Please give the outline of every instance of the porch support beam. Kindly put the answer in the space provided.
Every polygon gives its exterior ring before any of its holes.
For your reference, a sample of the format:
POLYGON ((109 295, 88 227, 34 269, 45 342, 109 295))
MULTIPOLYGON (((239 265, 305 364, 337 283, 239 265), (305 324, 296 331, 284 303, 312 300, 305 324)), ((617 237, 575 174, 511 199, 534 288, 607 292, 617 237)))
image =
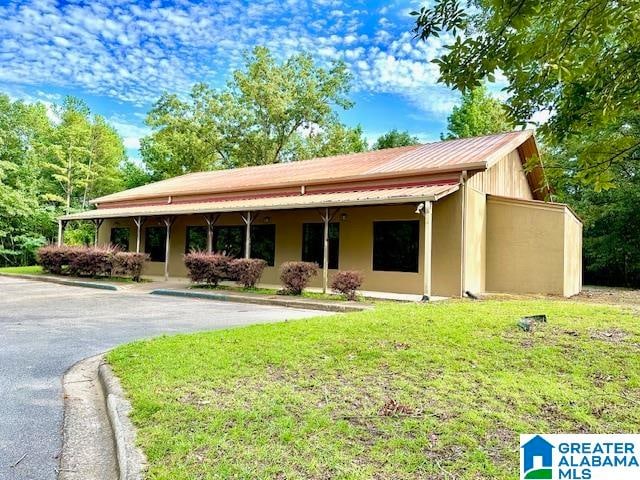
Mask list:
POLYGON ((432 203, 428 201, 425 201, 423 211, 424 222, 423 225, 424 230, 423 235, 424 239, 423 268, 423 279, 424 283, 423 288, 423 294, 422 301, 429 301, 432 296, 432 226, 433 222, 432 203))
POLYGON ((213 230, 214 226, 217 222, 221 214, 205 214, 204 217, 207 224, 207 252, 212 254, 213 250, 213 230))
POLYGON ((95 229, 94 246, 98 247, 99 236, 99 232, 100 228, 104 221, 104 219, 93 219, 91 220, 95 227, 95 229))
POLYGON ((68 221, 66 220, 59 219, 58 222, 58 228, 57 245, 61 247, 64 243, 64 232, 65 232, 68 221))
POLYGON ((146 221, 146 218, 142 216, 137 216, 139 217, 134 217, 134 219, 133 220, 137 228, 136 239, 136 253, 140 253, 141 245, 141 230, 143 226, 146 221))
POLYGON ((245 253, 244 257, 247 259, 252 258, 250 257, 251 249, 251 226, 257 217, 253 215, 252 211, 247 211, 242 217, 243 220, 246 226, 245 239, 245 253))
POLYGON ((322 264, 323 272, 323 294, 326 294, 328 289, 328 280, 329 258, 329 225, 338 212, 339 208, 335 209, 332 213, 329 208, 326 208, 322 211, 320 211, 320 215, 322 219, 324 224, 323 239, 323 266, 322 264))
POLYGON ((164 273, 165 281, 167 281, 169 277, 169 270, 170 250, 171 228, 176 218, 175 216, 165 216, 162 220, 166 228, 166 235, 165 256, 164 273))

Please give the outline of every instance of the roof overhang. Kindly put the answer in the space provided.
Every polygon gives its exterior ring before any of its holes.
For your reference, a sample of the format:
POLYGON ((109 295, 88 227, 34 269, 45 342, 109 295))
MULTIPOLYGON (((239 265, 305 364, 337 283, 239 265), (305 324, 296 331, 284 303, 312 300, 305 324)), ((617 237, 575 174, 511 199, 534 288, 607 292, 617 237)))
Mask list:
POLYGON ((370 190, 324 193, 289 196, 278 196, 263 198, 250 198, 237 200, 217 201, 194 203, 172 203, 125 207, 102 208, 66 215, 59 218, 64 221, 151 216, 182 215, 215 213, 316 208, 325 208, 398 204, 425 201, 436 201, 458 190, 459 184, 448 184, 370 190))

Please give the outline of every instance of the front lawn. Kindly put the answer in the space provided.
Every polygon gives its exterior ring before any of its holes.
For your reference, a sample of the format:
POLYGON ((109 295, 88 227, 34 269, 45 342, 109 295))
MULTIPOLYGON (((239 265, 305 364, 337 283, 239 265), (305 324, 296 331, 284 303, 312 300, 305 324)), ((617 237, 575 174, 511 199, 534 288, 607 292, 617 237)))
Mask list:
POLYGON ((13 274, 22 274, 39 275, 44 273, 41 266, 36 265, 34 266, 28 266, 8 267, 4 267, 0 268, 0 273, 13 274))
POLYGON ((235 478, 259 479, 417 479, 518 479, 519 433, 554 432, 637 433, 640 429, 640 327, 637 316, 621 308, 548 300, 526 301, 454 302, 428 305, 380 304, 375 310, 315 319, 190 335, 163 337, 117 348, 107 356, 131 398, 134 408, 132 417, 139 430, 139 441, 150 461, 149 479, 235 478), (546 313, 550 320, 531 333, 520 331, 515 324, 522 315, 546 313))

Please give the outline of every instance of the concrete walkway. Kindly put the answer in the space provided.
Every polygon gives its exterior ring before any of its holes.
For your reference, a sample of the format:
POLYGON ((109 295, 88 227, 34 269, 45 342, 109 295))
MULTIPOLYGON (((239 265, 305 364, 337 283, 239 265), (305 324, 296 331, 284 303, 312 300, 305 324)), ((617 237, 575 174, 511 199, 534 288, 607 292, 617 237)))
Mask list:
POLYGON ((0 479, 29 479, 46 480, 56 478, 61 441, 63 410, 61 378, 65 371, 81 359, 101 353, 119 344, 156 335, 216 329, 318 316, 324 312, 285 308, 156 296, 138 293, 134 289, 115 292, 57 285, 0 276, 0 479))

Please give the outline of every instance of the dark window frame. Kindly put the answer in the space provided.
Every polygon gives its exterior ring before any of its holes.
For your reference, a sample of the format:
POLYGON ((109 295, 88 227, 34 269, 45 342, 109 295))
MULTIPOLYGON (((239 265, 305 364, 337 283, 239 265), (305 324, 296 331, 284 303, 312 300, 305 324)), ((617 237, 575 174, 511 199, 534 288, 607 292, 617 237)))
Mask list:
POLYGON ((110 231, 110 243, 115 246, 119 247, 123 251, 128 252, 130 247, 130 239, 131 231, 130 227, 112 227, 110 231), (117 231, 123 231, 126 230, 126 243, 122 243, 117 240, 115 233, 117 231))
MULTIPOLYGON (((324 223, 312 222, 302 224, 302 250, 301 257, 302 261, 312 262, 317 263, 320 268, 323 268, 324 244, 324 223), (310 236, 314 237, 313 240, 316 245, 308 245, 311 240, 310 236)), ((332 270, 339 270, 340 247, 340 222, 329 222, 329 263, 328 268, 332 270)))
POLYGON ((149 226, 145 228, 145 253, 149 254, 151 262, 166 262, 166 252, 167 230, 165 226, 149 226), (161 240, 160 245, 153 248, 151 234, 154 232, 160 232, 161 240))
POLYGON ((185 253, 187 254, 193 251, 207 251, 207 226, 197 225, 191 225, 186 227, 185 234, 185 253), (199 248, 191 248, 192 232, 198 231, 203 229, 203 245, 199 248))
POLYGON ((385 220, 373 222, 373 238, 372 271, 419 273, 420 241, 420 220, 385 220), (409 239, 400 237, 406 233, 414 238, 409 239), (405 258, 402 258, 402 249, 406 246, 405 258))
POLYGON ((217 225, 213 227, 213 251, 216 253, 222 253, 226 251, 227 254, 236 258, 244 258, 245 246, 246 226, 238 225, 217 225), (219 244, 221 240, 220 236, 222 231, 226 231, 225 235, 227 238, 227 243, 231 240, 238 240, 240 244, 234 245, 231 243, 221 247, 219 244), (232 246, 231 251, 230 252, 228 246, 232 246), (236 238, 230 238, 230 236, 236 236, 236 238))
POLYGON ((251 225, 251 258, 262 259, 266 261, 268 266, 274 266, 275 264, 277 229, 275 224, 251 225), (259 237, 260 231, 269 233, 261 238, 259 237))

